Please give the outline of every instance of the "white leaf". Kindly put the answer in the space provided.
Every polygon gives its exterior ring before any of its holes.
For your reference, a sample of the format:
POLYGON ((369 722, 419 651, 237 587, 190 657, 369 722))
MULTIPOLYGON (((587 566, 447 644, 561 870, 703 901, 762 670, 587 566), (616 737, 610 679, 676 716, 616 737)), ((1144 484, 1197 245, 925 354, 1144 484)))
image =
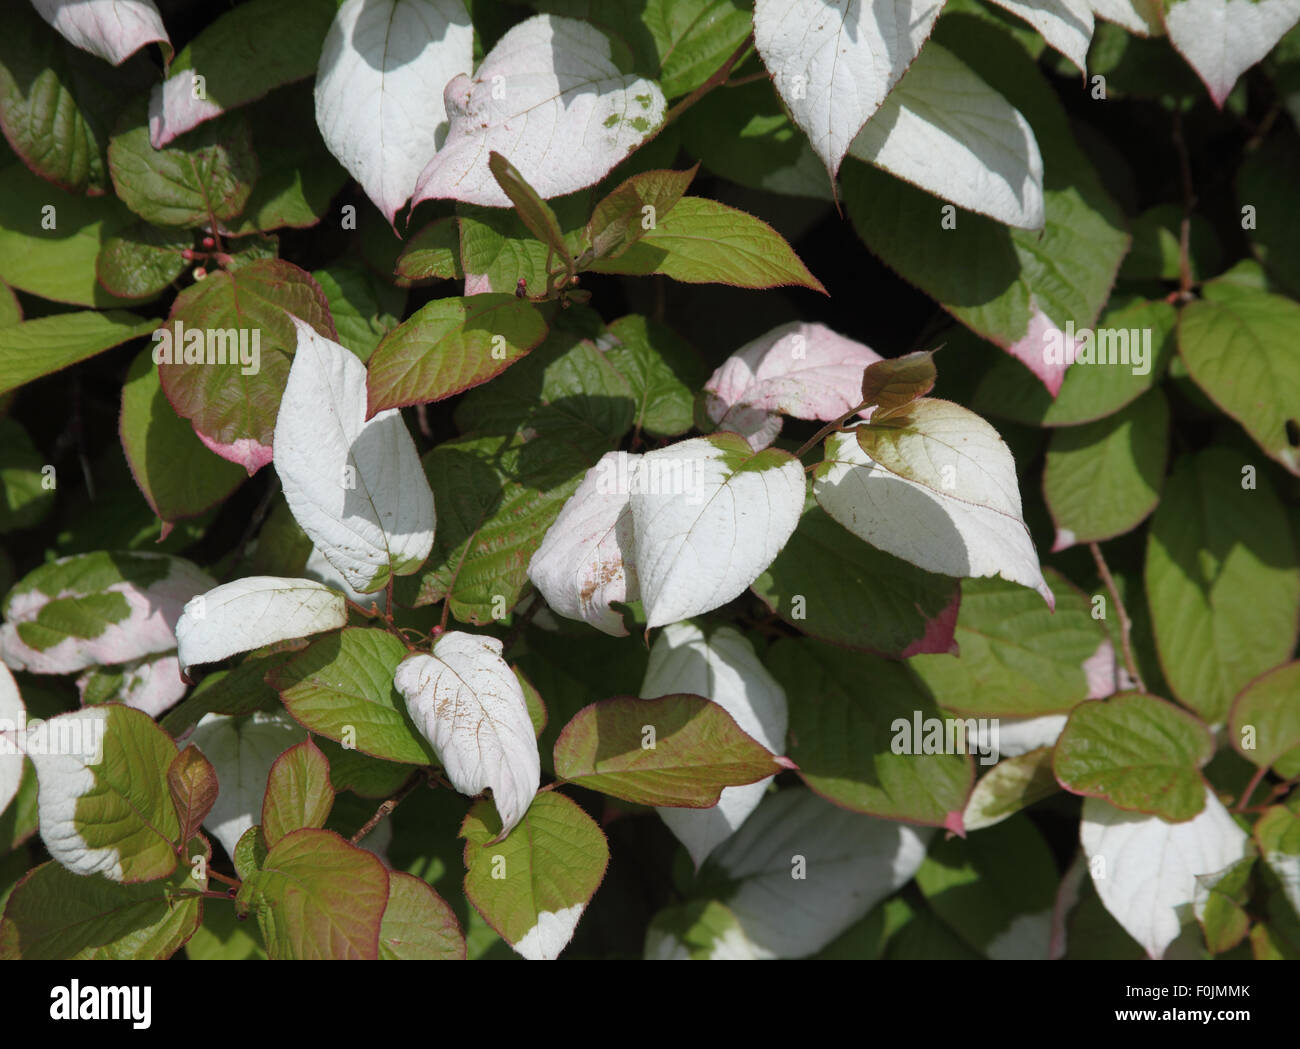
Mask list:
POLYGON ((1195 70, 1206 86, 1216 106, 1221 108, 1240 75, 1267 55, 1286 32, 1300 20, 1300 0, 1174 0, 1164 13, 1164 23, 1171 42, 1195 70))
POLYGON ((40 15, 73 45, 117 66, 142 47, 152 42, 162 42, 170 52, 169 38, 153 0, 33 0, 33 5, 40 15))
POLYGON ((801 787, 768 795, 742 828, 716 851, 710 863, 741 884, 733 897, 725 900, 759 957, 799 958, 819 951, 883 899, 911 880, 923 860, 931 830, 882 820, 839 808, 801 787), (805 878, 793 877, 800 857, 805 878))
POLYGON ((212 765, 218 778, 219 790, 217 799, 203 824, 231 857, 241 836, 253 825, 259 824, 271 766, 282 753, 307 738, 307 732, 282 711, 272 712, 255 712, 247 716, 205 715, 194 728, 189 741, 199 749, 212 765))
POLYGON ((511 28, 499 41, 472 78, 460 74, 446 86, 445 103, 451 126, 445 143, 420 176, 413 203, 438 197, 503 208, 511 204, 488 169, 489 152, 501 152, 544 199, 567 194, 597 183, 663 122, 666 101, 656 82, 621 73, 612 60, 609 39, 590 25, 570 18, 537 15, 511 28))
POLYGON ((568 618, 583 621, 612 636, 627 636, 622 617, 610 604, 640 600, 633 548, 633 529, 630 505, 630 479, 641 456, 624 452, 608 452, 588 473, 564 506, 531 559, 527 573, 552 610, 568 618))
POLYGON ((94 770, 103 762, 103 738, 113 706, 107 705, 86 708, 49 719, 28 731, 22 745, 34 764, 38 779, 38 807, 41 838, 51 856, 64 867, 79 875, 101 874, 113 881, 123 881, 121 854, 116 843, 93 847, 83 838, 80 829, 87 820, 78 821, 78 803, 82 797, 104 789, 94 770))
MULTIPOLYGON (((732 627, 720 627, 707 636, 700 628, 687 622, 665 626, 652 648, 640 694, 645 700, 684 692, 702 696, 720 705, 743 731, 776 755, 784 754, 788 721, 787 699, 783 688, 758 659, 751 644, 732 627)), ((697 868, 714 849, 734 833, 761 802, 772 776, 748 785, 724 787, 716 806, 705 809, 659 807, 658 812, 668 827, 689 852, 697 868)))
POLYGON ((1207 785, 1205 809, 1192 820, 1170 824, 1159 817, 1124 811, 1099 798, 1085 798, 1079 838, 1089 859, 1095 887, 1103 904, 1120 925, 1154 958, 1160 958, 1191 917, 1198 876, 1220 872, 1245 856, 1247 837, 1207 785))
POLYGON ((90 669, 77 678, 76 682, 83 705, 86 705, 87 690, 101 674, 121 674, 121 681, 111 699, 156 718, 182 699, 188 687, 181 677, 179 662, 175 653, 169 653, 161 656, 139 660, 108 670, 96 667, 90 669))
POLYGON ((1087 53, 1094 29, 1093 11, 1088 0, 992 0, 998 5, 1029 23, 1043 37, 1045 41, 1068 59, 1082 72, 1086 72, 1087 53))
POLYGON ((643 455, 635 468, 631 498, 637 573, 649 629, 713 610, 741 594, 772 562, 793 533, 804 506, 805 486, 802 464, 787 453, 773 448, 755 454, 742 437, 726 433, 681 442, 643 455))
POLYGON ((925 398, 910 405, 906 416, 887 420, 880 428, 889 442, 891 468, 875 461, 863 450, 854 432, 834 434, 826 441, 825 461, 814 470, 814 496, 831 516, 850 531, 872 545, 927 570, 957 577, 998 576, 1036 590, 1052 608, 1055 599, 1043 578, 1034 546, 1023 520, 1013 457, 993 427, 972 412, 946 401, 925 398))
POLYGON ((436 640, 431 655, 420 654, 407 657, 395 670, 394 685, 405 698, 412 721, 432 745, 452 785, 463 794, 475 796, 490 787, 505 835, 523 818, 540 784, 540 760, 535 735, 519 681, 502 657, 502 641, 492 637, 452 631, 436 640))
POLYGON ((432 546, 435 524, 433 497, 413 442, 397 409, 382 410, 367 422, 366 368, 355 355, 294 317, 298 333, 297 347, 277 417, 274 439, 274 464, 292 515, 328 561, 336 567, 355 591, 368 594, 385 586, 393 576, 408 575, 420 569, 432 546))
POLYGON ((780 326, 743 346, 716 370, 703 389, 709 394, 706 410, 719 429, 744 435, 756 451, 768 446, 780 430, 780 413, 802 419, 828 421, 838 418, 860 403, 863 372, 871 364, 883 359, 869 347, 840 335, 821 324, 796 322, 780 326))
POLYGON ((24 757, 20 745, 21 738, 25 735, 26 711, 16 682, 7 667, 0 663, 0 815, 4 812, 18 791, 23 773, 24 757))
POLYGON ((188 602, 175 628, 181 669, 185 674, 194 665, 213 662, 275 642, 294 639, 345 626, 347 619, 345 599, 342 594, 320 583, 304 579, 260 576, 240 579, 222 585, 188 602))
POLYGON ((362 594, 352 589, 347 580, 337 568, 328 561, 317 547, 313 546, 312 550, 303 566, 302 573, 304 577, 324 584, 342 592, 346 598, 364 608, 373 609, 380 607, 383 593, 362 594))
POLYGON ((391 224, 397 212, 412 195, 420 175, 447 137, 448 117, 442 94, 448 82, 472 69, 473 29, 462 0, 346 0, 339 10, 324 42, 315 87, 316 120, 327 148, 358 182, 391 224))
POLYGON ((889 97, 852 142, 849 152, 955 204, 1015 227, 1037 229, 1044 225, 1043 164, 1033 130, 1023 115, 948 50, 930 42, 889 97))
POLYGON ((584 902, 554 912, 544 911, 537 914, 537 923, 512 948, 526 960, 555 960, 571 940, 585 908, 584 902))
POLYGON ((754 17, 754 44, 796 123, 808 136, 812 147, 834 177, 851 143, 865 122, 875 113, 921 49, 944 5, 941 0, 758 0, 754 17))
POLYGON ((1161 36, 1164 31, 1158 8, 1158 0, 1089 0, 1091 8, 1096 16, 1121 26, 1132 33, 1143 36, 1161 36))

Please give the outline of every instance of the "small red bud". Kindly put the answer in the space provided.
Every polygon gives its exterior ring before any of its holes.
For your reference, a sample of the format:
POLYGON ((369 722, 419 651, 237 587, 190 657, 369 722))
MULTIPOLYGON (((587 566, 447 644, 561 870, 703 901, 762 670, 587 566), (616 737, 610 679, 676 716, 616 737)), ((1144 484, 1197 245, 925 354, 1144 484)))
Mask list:
POLYGON ((205 236, 202 240, 202 244, 204 248, 209 249, 213 248, 215 245, 215 241, 213 237, 209 236, 205 236))
POLYGON ((195 268, 193 271, 193 276, 195 280, 201 280, 205 278, 207 274, 206 269, 201 266, 195 268))
POLYGON ((194 251, 190 248, 186 248, 181 251, 182 259, 190 260, 194 258, 194 251))

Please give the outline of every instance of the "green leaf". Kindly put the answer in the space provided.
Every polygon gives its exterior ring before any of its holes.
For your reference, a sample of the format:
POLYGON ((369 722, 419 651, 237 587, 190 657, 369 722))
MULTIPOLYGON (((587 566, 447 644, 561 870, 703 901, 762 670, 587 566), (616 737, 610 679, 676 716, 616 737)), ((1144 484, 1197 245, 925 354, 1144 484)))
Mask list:
POLYGON ((270 959, 373 959, 378 957, 381 925, 389 894, 389 874, 375 855, 351 845, 332 831, 308 828, 290 832, 269 850, 258 868, 246 874, 235 904, 240 914, 255 913, 270 959))
POLYGON ((783 237, 758 218, 717 202, 699 197, 683 197, 661 221, 617 257, 597 260, 589 268, 595 272, 637 275, 661 274, 686 283, 718 283, 747 288, 765 288, 790 285, 806 287, 826 294, 823 285, 809 272, 783 237))
POLYGON ((1244 291, 1227 299, 1206 299, 1188 304, 1181 312, 1178 331, 1179 353, 1194 381, 1217 406, 1240 424, 1266 453, 1293 473, 1300 476, 1300 411, 1294 403, 1294 391, 1300 387, 1300 360, 1294 352, 1294 335, 1300 323, 1300 304, 1277 295, 1244 291))
POLYGON ((697 899, 663 909, 654 916, 647 929, 647 959, 662 960, 679 960, 683 957, 693 960, 736 959, 736 945, 745 943, 743 927, 727 906, 716 900, 697 899))
POLYGON ((1231 744, 1242 756, 1259 768, 1273 767, 1286 780, 1300 775, 1300 690, 1300 660, 1274 668, 1251 682, 1234 700, 1229 716, 1229 731, 1231 744))
POLYGON ((169 880, 144 884, 119 884, 98 875, 79 876, 50 861, 35 868, 16 887, 0 920, 0 958, 30 960, 162 960, 170 957, 188 941, 202 920, 202 900, 192 893, 206 889, 208 877, 194 878, 194 871, 204 869, 211 853, 205 840, 198 836, 189 843, 188 856, 192 860, 202 857, 203 867, 189 862, 179 864, 169 880))
POLYGON ((933 361, 933 351, 916 351, 897 358, 878 361, 865 368, 862 383, 863 404, 877 406, 871 420, 879 421, 901 410, 918 398, 926 396, 933 389, 937 373, 933 361))
POLYGON ((152 147, 143 102, 127 110, 108 146, 109 167, 116 193, 125 205, 146 221, 164 226, 201 227, 216 222, 226 223, 241 214, 260 170, 248 122, 241 113, 228 114, 201 125, 160 151, 152 147))
POLYGON ((966 15, 950 15, 938 23, 933 36, 1027 117, 1050 177, 1044 188, 1046 219, 1043 231, 1014 230, 976 213, 958 212, 956 228, 942 228, 942 200, 866 164, 850 159, 842 170, 845 207, 855 229, 870 249, 905 279, 933 297, 960 322, 1005 349, 1020 344, 1018 357, 1043 369, 1043 340, 1031 324, 1040 312, 1059 330, 1071 320, 1078 329, 1091 326, 1109 295, 1118 267, 1129 245, 1122 214, 1104 190, 1092 165, 1076 144, 1068 120, 1054 92, 1026 52, 996 26, 966 15), (1069 178, 1053 181, 1051 172, 1069 172, 1069 178))
POLYGON ((1055 430, 1048 448, 1043 479, 1044 495, 1057 530, 1054 552, 1072 545, 1114 538, 1135 529, 1157 506, 1164 478, 1169 442, 1169 409, 1164 394, 1157 388, 1120 411, 1097 422, 1055 430))
MULTIPOLYGON (((1181 277, 1181 227, 1185 210, 1180 203, 1166 203, 1147 209, 1134 219, 1132 225, 1133 247, 1125 258, 1118 275, 1120 281, 1178 281, 1181 277)), ((1218 272, 1218 248, 1213 228, 1202 215, 1192 215, 1189 233, 1189 262, 1192 278, 1199 281, 1204 274, 1218 272)))
POLYGON ((164 522, 164 537, 176 520, 197 515, 224 500, 247 477, 244 469, 213 454, 203 445, 188 422, 178 416, 166 399, 157 367, 153 363, 151 350, 145 349, 134 359, 123 384, 119 434, 132 475, 153 512, 164 522))
POLYGON ((1211 954, 1219 954, 1230 950, 1242 941, 1249 932, 1250 917, 1242 905, 1248 902, 1251 877, 1256 857, 1251 855, 1222 871, 1198 876, 1194 912, 1204 934, 1207 947, 1211 954))
POLYGON ((284 260, 271 259, 252 262, 233 273, 218 271, 177 295, 164 330, 170 336, 154 346, 154 359, 159 363, 162 386, 176 413, 188 419, 213 451, 244 466, 250 475, 269 461, 273 430, 298 337, 289 314, 297 316, 330 340, 337 337, 323 292, 307 272, 284 260), (185 355, 188 333, 207 332, 204 357, 185 355))
POLYGON ((390 797, 412 777, 412 770, 409 764, 402 764, 372 757, 354 749, 345 748, 331 740, 323 737, 315 741, 329 762, 331 782, 337 795, 347 791, 362 798, 384 799, 390 797))
POLYGON ((1267 809, 1255 825, 1253 833, 1262 857, 1277 879, 1279 887, 1296 915, 1300 915, 1300 835, 1300 814, 1287 807, 1276 805, 1267 809))
POLYGON ((958 655, 917 655, 909 663, 941 707, 971 715, 1020 717, 1067 711, 1092 695, 1085 666, 1108 642, 1100 623, 1092 619, 1089 600, 1050 569, 1043 574, 1056 599, 1056 611, 1050 613, 1039 596, 1026 589, 999 579, 966 579, 961 582, 962 599, 955 633, 958 655))
POLYGON ((670 99, 686 94, 703 84, 744 41, 752 27, 752 14, 740 0, 649 0, 641 18, 653 37, 661 63, 658 78, 666 97, 670 99))
POLYGON ((941 717, 940 711, 904 666, 815 641, 782 639, 770 649, 766 664, 786 690, 790 708, 790 756, 807 785, 832 803, 852 811, 922 825, 952 827, 965 807, 974 777, 974 766, 967 754, 977 751, 977 742, 964 736, 963 753, 933 753, 923 746, 924 737, 913 738, 914 724, 929 725, 941 717))
POLYGON ((339 342, 366 362, 384 336, 399 323, 399 317, 405 311, 406 292, 385 283, 364 267, 342 263, 313 271, 311 276, 320 286, 326 298, 339 338, 339 342))
POLYGON ((656 436, 679 436, 694 426, 694 390, 700 388, 707 377, 695 350, 664 324, 638 315, 628 315, 610 323, 607 342, 613 342, 604 351, 604 358, 627 379, 636 401, 635 425, 647 433, 656 436))
POLYGON ((490 151, 488 164, 491 173, 502 190, 510 200, 523 223, 534 236, 558 256, 558 261, 571 265, 572 258, 565 243, 564 236, 554 212, 508 160, 498 152, 490 151))
POLYGON ((194 961, 207 961, 266 960, 267 956, 262 946, 256 925, 238 921, 232 906, 211 906, 204 908, 202 924, 197 928, 185 947, 186 957, 194 961))
POLYGON ((198 748, 191 744, 178 754, 167 769, 167 785, 180 826, 180 839, 188 841, 196 836, 217 798, 219 787, 215 769, 198 748))
POLYGON ((1075 794, 1103 798, 1119 809, 1155 814, 1168 822, 1183 822, 1193 818, 1205 808, 1206 782, 1201 771, 1214 754, 1214 742, 1207 728, 1197 718, 1167 701, 1151 696, 1132 692, 1119 694, 1104 701, 1082 703, 1074 709, 1055 746, 1054 771, 1061 785, 1075 794))
POLYGON ((165 716, 161 723, 165 731, 175 736, 183 735, 208 713, 240 716, 258 711, 270 711, 279 708, 281 698, 264 680, 267 674, 296 655, 292 647, 285 650, 265 655, 250 655, 232 669, 212 671, 199 683, 186 700, 165 716))
POLYGON ((1300 219, 1294 206, 1294 180, 1290 175, 1300 167, 1300 140, 1291 128, 1279 125, 1271 135, 1256 149, 1247 153, 1237 176, 1238 203, 1254 208, 1254 222, 1245 234, 1255 255, 1293 295, 1300 295, 1300 252, 1296 249, 1300 238, 1300 219))
POLYGON ((335 793, 331 783, 329 762, 310 738, 283 752, 271 766, 261 814, 261 825, 264 839, 271 850, 290 833, 305 828, 318 828, 324 826, 334 802, 335 793))
POLYGON ((145 299, 157 295, 181 274, 190 263, 180 253, 193 245, 193 235, 176 229, 155 227, 141 221, 108 238, 96 258, 96 275, 101 285, 113 295, 130 299, 145 299))
POLYGON ((453 911, 425 881, 409 874, 393 871, 389 875, 389 899, 383 915, 379 946, 379 959, 384 960, 464 960, 466 956, 465 941, 453 911))
POLYGON ((1223 721, 1236 694, 1261 673, 1289 659, 1296 643, 1300 604, 1300 576, 1296 572, 1297 552, 1291 527, 1265 472, 1247 489, 1241 454, 1220 446, 1177 460, 1148 532, 1144 579, 1158 654, 1167 681, 1175 697, 1197 712, 1209 725, 1223 721))
POLYGON ((503 840, 498 840, 502 825, 492 803, 483 800, 473 806, 460 829, 460 836, 465 839, 465 894, 478 912, 519 953, 528 959, 555 958, 570 940, 583 911, 603 879, 609 858, 608 842, 598 826, 578 805, 556 792, 538 794, 521 822, 503 840))
POLYGON ((265 861, 268 850, 260 825, 254 825, 244 832, 236 844, 235 850, 231 858, 239 877, 246 880, 261 869, 265 861))
POLYGON ((681 694, 646 700, 620 696, 593 704, 576 714, 559 735, 553 757, 558 778, 634 803, 670 807, 707 808, 716 804, 723 787, 752 783, 781 771, 783 766, 763 746, 742 731, 721 706, 697 695, 681 694))
POLYGON ((55 496, 52 474, 43 473, 45 458, 32 443, 27 433, 18 422, 10 418, 1 418, 0 423, 0 534, 27 529, 39 523, 53 507, 55 496))
POLYGON ((5 329, 4 346, 0 353, 0 393, 8 392, 36 379, 48 375, 156 329, 158 320, 142 320, 133 314, 118 310, 84 311, 58 314, 21 322, 5 329))
POLYGON ((389 408, 441 400, 488 381, 532 350, 546 334, 547 324, 533 304, 505 294, 481 294, 470 297, 440 299, 426 304, 383 339, 370 358, 368 381, 370 415, 389 408), (427 352, 431 345, 439 347, 436 354, 427 352))
POLYGON ((436 279, 465 279, 460 257, 460 221, 453 217, 437 219, 425 226, 407 241, 396 261, 395 273, 409 280, 436 279))
POLYGON ((666 216, 684 195, 698 169, 698 165, 688 171, 647 171, 630 177, 613 190, 597 204, 586 226, 585 235, 589 249, 596 259, 617 257, 647 232, 656 228, 659 221, 666 216))
POLYGON ((992 960, 1047 960, 1059 876, 1047 842, 1027 817, 1019 816, 964 839, 936 837, 916 875, 917 884, 936 914, 969 946, 992 960))
POLYGON ((27 170, 22 164, 12 163, 0 170, 0 278, 16 289, 59 302, 103 308, 129 304, 109 294, 96 280, 95 263, 105 239, 134 222, 136 217, 115 197, 88 198, 65 193, 27 170))
POLYGON ((23 317, 21 306, 13 290, 0 281, 0 328, 12 327, 22 321, 23 317))
POLYGON ((1023 754, 1001 760, 986 774, 977 781, 966 806, 963 821, 967 833, 998 824, 1017 812, 1055 793, 1060 789, 1052 769, 1053 747, 1040 747, 1023 754))
MULTIPOLYGON (((492 292, 516 294, 522 279, 525 294, 542 294, 547 284, 547 244, 534 235, 514 210, 458 204, 456 208, 460 232, 458 275, 464 277, 468 294, 492 292)), ((568 255, 575 256, 582 249, 583 227, 589 213, 589 192, 584 190, 552 200, 548 206, 553 209, 568 255)))
POLYGON ((408 653, 401 641, 383 629, 347 628, 314 641, 302 652, 266 675, 291 715, 308 730, 372 756, 403 764, 426 765, 435 763, 432 753, 410 720, 403 700, 393 686, 393 672, 408 653))

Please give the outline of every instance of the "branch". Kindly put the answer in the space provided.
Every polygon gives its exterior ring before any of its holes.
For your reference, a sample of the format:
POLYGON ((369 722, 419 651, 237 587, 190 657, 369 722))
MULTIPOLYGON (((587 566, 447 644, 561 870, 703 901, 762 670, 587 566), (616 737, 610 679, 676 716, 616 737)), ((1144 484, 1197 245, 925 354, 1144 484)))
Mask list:
POLYGON ((408 780, 393 796, 382 802, 374 814, 350 839, 351 844, 356 845, 363 839, 411 793, 423 782, 427 781, 428 775, 427 771, 422 769, 411 776, 408 780))
POLYGON ((1137 668, 1131 645, 1131 622, 1110 571, 1098 544, 1094 542, 1088 545, 1095 561, 1102 581, 1107 589, 1119 615, 1122 649, 1126 667, 1138 691, 1145 694, 1147 689, 1137 668))

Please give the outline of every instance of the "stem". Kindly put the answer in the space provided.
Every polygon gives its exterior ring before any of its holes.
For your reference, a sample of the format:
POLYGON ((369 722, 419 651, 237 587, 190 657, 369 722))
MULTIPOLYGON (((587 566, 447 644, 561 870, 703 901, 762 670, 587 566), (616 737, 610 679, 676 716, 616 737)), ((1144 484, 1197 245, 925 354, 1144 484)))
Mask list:
POLYGON ((864 401, 863 403, 851 409, 838 419, 825 426, 795 452, 795 458, 799 459, 831 433, 841 430, 846 422, 868 406, 864 401))
POLYGON ((410 794, 423 782, 427 781, 427 774, 423 769, 411 776, 408 780, 393 796, 382 802, 374 814, 350 839, 351 844, 356 845, 368 834, 410 794))
POLYGON ((208 873, 209 878, 214 879, 235 888, 240 888, 242 883, 238 879, 232 878, 209 868, 208 873))
POLYGON ((1095 561, 1102 581, 1107 589, 1119 615, 1122 647, 1124 660, 1129 673, 1135 684, 1137 691, 1145 694, 1147 690, 1138 670, 1131 646, 1131 622, 1110 571, 1098 544, 1094 542, 1088 545, 1095 561))
POLYGON ((745 57, 753 43, 751 33, 713 75, 689 95, 671 108, 666 115, 661 128, 666 127, 697 101, 715 88, 723 84, 728 78, 732 70, 745 57))
POLYGON ((1239 812, 1245 811, 1245 808, 1251 797, 1267 772, 1267 766, 1263 766, 1258 769, 1248 784, 1241 798, 1233 810, 1239 812))
POLYGON ((1184 214, 1180 227, 1180 297, 1184 302, 1193 298, 1193 281, 1190 257, 1190 228, 1191 216, 1196 204, 1190 161, 1182 129, 1182 118, 1180 110, 1174 110, 1173 139, 1178 154, 1184 199, 1184 214))
POLYGON ((519 636, 541 607, 541 600, 540 595, 534 594, 534 599, 525 611, 518 615, 512 627, 503 644, 503 652, 509 652, 517 641, 519 636))

